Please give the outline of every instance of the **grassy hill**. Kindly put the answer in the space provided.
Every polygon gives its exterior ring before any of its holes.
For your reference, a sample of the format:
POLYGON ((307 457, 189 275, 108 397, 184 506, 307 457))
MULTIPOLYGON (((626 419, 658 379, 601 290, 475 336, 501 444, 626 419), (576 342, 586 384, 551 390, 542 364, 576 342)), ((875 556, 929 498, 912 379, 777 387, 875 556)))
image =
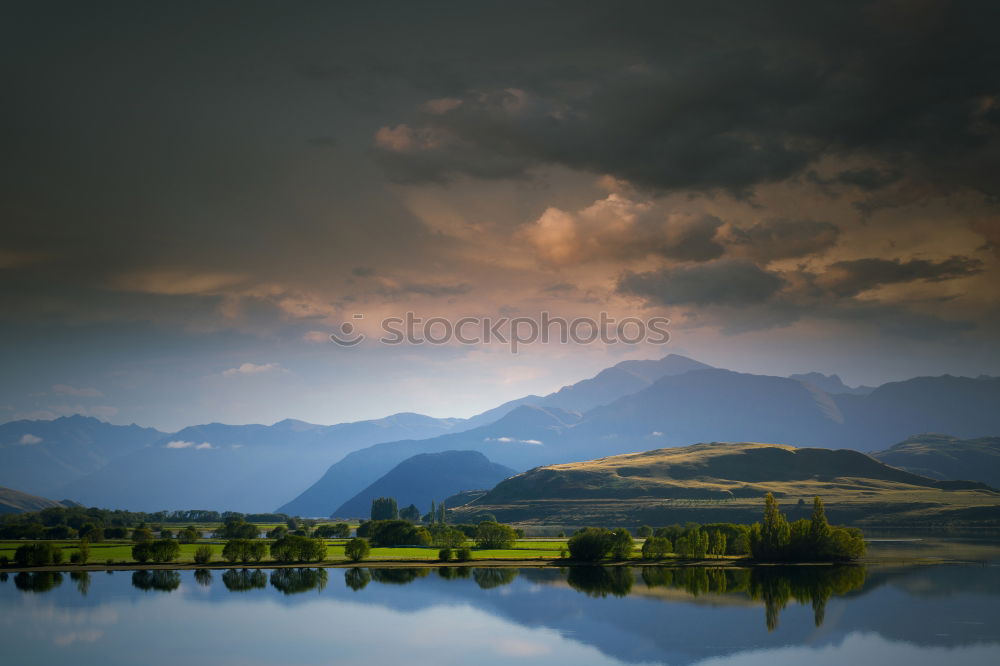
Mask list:
POLYGON ((745 442, 741 443, 710 443, 601 458, 596 460, 539 467, 504 481, 485 496, 455 511, 457 521, 466 513, 490 511, 503 521, 573 525, 588 524, 660 525, 674 522, 749 521, 759 519, 762 495, 771 491, 793 519, 808 512, 808 500, 816 494, 823 497, 832 521, 861 524, 1000 523, 1000 492, 975 482, 937 480, 895 468, 856 451, 819 449, 745 442))
POLYGON ((973 439, 962 439, 944 434, 927 433, 911 437, 887 450, 871 454, 884 463, 918 474, 937 479, 966 479, 979 481, 1000 489, 1000 437, 988 437, 973 439))
POLYGON ((19 513, 37 511, 47 508, 65 506, 65 504, 45 498, 32 495, 5 487, 0 487, 0 513, 19 513))

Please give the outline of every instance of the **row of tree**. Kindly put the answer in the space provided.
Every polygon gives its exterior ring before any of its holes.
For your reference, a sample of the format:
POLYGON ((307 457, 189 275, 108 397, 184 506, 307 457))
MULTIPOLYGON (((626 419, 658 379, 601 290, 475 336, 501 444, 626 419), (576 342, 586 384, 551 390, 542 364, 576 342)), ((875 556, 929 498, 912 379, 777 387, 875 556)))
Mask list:
POLYGON ((393 497, 379 497, 373 499, 370 511, 370 519, 374 521, 391 520, 403 520, 414 524, 422 522, 429 525, 438 524, 445 524, 447 520, 447 510, 444 500, 437 504, 432 499, 429 512, 422 515, 419 509, 413 503, 402 509, 398 508, 397 500, 393 497))
POLYGON ((103 531, 102 538, 127 538, 118 531, 141 525, 156 525, 164 523, 211 523, 236 521, 249 523, 258 522, 283 522, 294 520, 285 514, 271 513, 247 514, 236 512, 222 512, 201 510, 181 511, 137 512, 104 509, 93 507, 74 506, 70 507, 51 507, 34 512, 15 514, 0 514, 0 539, 65 539, 85 537, 94 542, 101 540, 92 531, 99 529, 103 531))
MULTIPOLYGON (((661 559, 671 554, 681 558, 703 559, 710 556, 746 555, 757 561, 841 561, 855 559, 866 553, 862 532, 857 528, 830 526, 827 521, 822 500, 814 497, 812 518, 789 523, 779 509, 775 498, 770 493, 765 498, 764 521, 750 525, 727 523, 674 525, 657 529, 645 526, 637 531, 645 539, 641 551, 643 559, 661 559)), ((595 561, 607 558, 628 559, 632 552, 632 537, 628 529, 582 528, 571 537, 567 545, 571 558, 584 561, 595 561)))
POLYGON ((749 536, 751 558, 760 561, 842 561, 855 559, 864 555, 866 548, 862 532, 857 528, 834 526, 829 525, 822 500, 818 497, 814 498, 812 515, 810 519, 802 519, 790 523, 780 510, 772 494, 768 493, 765 499, 764 520, 751 526, 749 536))

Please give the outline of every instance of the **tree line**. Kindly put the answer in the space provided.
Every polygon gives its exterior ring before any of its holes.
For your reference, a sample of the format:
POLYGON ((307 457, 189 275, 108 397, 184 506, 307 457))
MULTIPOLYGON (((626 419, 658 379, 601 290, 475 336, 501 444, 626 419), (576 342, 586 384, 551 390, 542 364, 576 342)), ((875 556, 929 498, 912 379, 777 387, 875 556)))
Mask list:
MULTIPOLYGON (((845 561, 859 558, 866 552, 862 531, 856 528, 828 525, 822 498, 814 497, 812 517, 788 523, 772 494, 768 493, 765 498, 763 522, 746 525, 727 523, 673 525, 656 529, 646 526, 639 528, 638 535, 645 538, 640 552, 643 559, 656 560, 672 555, 681 558, 703 559, 707 557, 746 556, 756 561, 777 562, 818 561, 845 561)), ((579 530, 571 536, 567 544, 570 557, 575 560, 596 561, 608 558, 627 559, 633 556, 634 543, 630 531, 625 528, 611 529, 588 527, 579 530)))

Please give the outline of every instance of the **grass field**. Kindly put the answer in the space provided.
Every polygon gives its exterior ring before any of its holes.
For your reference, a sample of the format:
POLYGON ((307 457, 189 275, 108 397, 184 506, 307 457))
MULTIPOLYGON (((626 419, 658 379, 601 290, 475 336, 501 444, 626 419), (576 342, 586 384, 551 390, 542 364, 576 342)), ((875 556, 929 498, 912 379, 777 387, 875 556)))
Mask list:
MULTIPOLYGON (((560 550, 565 548, 566 540, 538 540, 527 539, 517 541, 512 549, 472 550, 472 560, 499 559, 523 560, 530 559, 547 559, 560 557, 560 550)), ((129 541, 108 541, 91 544, 88 564, 116 564, 133 563, 131 552, 133 543, 129 541)), ((375 547, 365 561, 417 560, 436 561, 438 557, 439 547, 375 547)), ((194 544, 181 544, 181 553, 176 561, 180 563, 190 563, 194 561, 195 550, 202 545, 208 545, 213 551, 213 563, 222 562, 223 542, 204 541, 194 544)), ((328 548, 325 562, 347 561, 344 551, 345 539, 325 539, 328 548)), ((12 562, 16 548, 30 542, 26 541, 0 541, 0 558, 5 557, 12 562)), ((48 541, 63 549, 65 565, 69 563, 71 555, 78 550, 78 541, 48 541)), ((473 544, 469 542, 468 546, 472 548, 473 544)))

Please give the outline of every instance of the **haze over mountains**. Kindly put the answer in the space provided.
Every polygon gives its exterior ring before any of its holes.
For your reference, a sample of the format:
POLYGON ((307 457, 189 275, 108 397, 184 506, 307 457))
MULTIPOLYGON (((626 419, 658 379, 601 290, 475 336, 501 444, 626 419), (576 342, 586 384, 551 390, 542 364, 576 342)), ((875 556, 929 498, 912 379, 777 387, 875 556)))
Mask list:
POLYGON ((170 434, 136 426, 116 426, 82 417, 8 423, 0 426, 0 484, 40 496, 69 498, 88 505, 145 510, 196 508, 261 512, 275 510, 306 516, 328 516, 405 460, 419 454, 475 450, 494 462, 519 472, 540 465, 581 461, 617 454, 709 441, 756 441, 868 451, 884 449, 918 432, 945 432, 963 439, 1000 434, 1000 378, 921 377, 872 389, 847 387, 834 375, 805 374, 787 378, 731 372, 673 354, 656 361, 624 361, 592 377, 545 396, 525 396, 468 419, 440 419, 414 414, 398 414, 382 419, 324 426, 289 420, 269 426, 208 424, 170 434))

